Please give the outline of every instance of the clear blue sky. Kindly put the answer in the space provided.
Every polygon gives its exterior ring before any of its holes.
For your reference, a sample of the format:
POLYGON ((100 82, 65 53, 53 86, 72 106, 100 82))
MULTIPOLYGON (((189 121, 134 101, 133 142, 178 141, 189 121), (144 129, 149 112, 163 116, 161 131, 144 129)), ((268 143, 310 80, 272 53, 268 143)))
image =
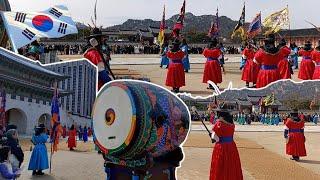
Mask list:
MULTIPOLYGON (((161 19, 163 4, 166 4, 167 8, 167 18, 179 12, 182 4, 183 0, 98 0, 98 24, 104 26, 104 27, 122 23, 128 19, 152 19, 159 20, 161 19)), ((310 21, 319 26, 320 26, 320 17, 319 19, 320 4, 320 0, 246 0, 247 12, 246 17, 246 21, 250 21, 261 10, 263 18, 273 12, 279 10, 289 5, 291 22, 292 28, 306 28, 311 26, 304 21, 306 20, 310 21)), ((93 9, 95 0, 8 0, 11 4, 13 11, 40 11, 46 9, 50 6, 61 4, 67 5, 73 17, 76 21, 88 23, 90 22, 90 18, 93 14, 93 9)), ((217 5, 219 7, 220 15, 224 15, 238 21, 243 4, 243 0, 187 0, 187 12, 191 12, 196 15, 211 14, 215 14, 217 5)))

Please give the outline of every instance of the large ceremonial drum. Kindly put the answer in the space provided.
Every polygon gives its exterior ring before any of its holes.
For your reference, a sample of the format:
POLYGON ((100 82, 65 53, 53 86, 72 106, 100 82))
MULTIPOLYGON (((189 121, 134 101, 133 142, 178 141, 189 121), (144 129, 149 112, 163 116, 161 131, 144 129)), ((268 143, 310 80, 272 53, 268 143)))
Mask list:
POLYGON ((156 158, 175 150, 185 141, 190 127, 190 114, 187 107, 182 100, 168 90, 153 84, 141 81, 127 80, 121 81, 114 81, 104 86, 98 94, 93 110, 93 119, 94 141, 107 159, 116 164, 128 167, 133 167, 146 166, 150 159, 156 158))

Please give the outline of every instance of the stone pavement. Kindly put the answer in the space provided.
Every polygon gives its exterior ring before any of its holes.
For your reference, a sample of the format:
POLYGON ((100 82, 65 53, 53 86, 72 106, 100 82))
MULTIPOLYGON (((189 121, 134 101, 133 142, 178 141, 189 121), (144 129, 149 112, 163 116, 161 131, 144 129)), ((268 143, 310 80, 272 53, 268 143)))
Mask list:
MULTIPOLYGON (((284 154, 284 150, 283 127, 265 126, 255 124, 251 126, 236 126, 241 129, 237 131, 235 140, 237 144, 243 166, 243 171, 245 179, 270 179, 275 177, 273 172, 278 172, 280 166, 283 173, 282 177, 288 176, 295 169, 304 168, 300 170, 303 175, 310 175, 310 179, 315 179, 315 174, 320 175, 320 145, 319 141, 320 137, 319 126, 314 126, 310 125, 306 127, 307 146, 308 156, 298 163, 288 160, 290 158, 284 154), (285 167, 275 163, 280 160, 285 167), (269 162, 261 162, 260 157, 262 161, 271 161, 269 162), (274 170, 272 166, 276 168, 274 170)), ((104 179, 105 175, 103 167, 103 158, 95 152, 78 152, 60 151, 54 154, 54 158, 52 171, 52 175, 48 175, 41 177, 31 177, 31 171, 27 170, 30 153, 28 151, 24 153, 26 158, 23 168, 23 173, 20 179, 59 180, 67 180, 71 179, 82 180, 100 180, 104 179)), ((182 164, 182 167, 177 170, 177 178, 184 180, 197 180, 208 179, 211 161, 212 145, 209 141, 207 134, 204 129, 199 130, 200 124, 196 121, 192 127, 193 131, 191 131, 187 141, 184 145, 185 158, 182 164)), ((44 172, 48 174, 48 169, 44 172)))

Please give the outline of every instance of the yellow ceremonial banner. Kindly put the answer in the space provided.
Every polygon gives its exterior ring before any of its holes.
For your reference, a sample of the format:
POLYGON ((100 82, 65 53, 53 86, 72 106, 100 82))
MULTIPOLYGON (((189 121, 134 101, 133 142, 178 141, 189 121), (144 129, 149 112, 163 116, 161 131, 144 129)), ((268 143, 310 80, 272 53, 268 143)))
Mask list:
POLYGON ((272 14, 265 19, 263 23, 263 26, 269 28, 269 30, 264 34, 276 33, 280 31, 282 27, 290 25, 289 24, 289 9, 287 8, 284 9, 278 12, 272 14))
POLYGON ((270 106, 274 104, 275 100, 275 95, 273 94, 268 96, 263 100, 265 101, 263 101, 265 106, 270 106))
POLYGON ((158 37, 158 41, 160 46, 162 46, 164 43, 165 37, 164 30, 160 30, 158 37))
POLYGON ((242 40, 246 40, 247 36, 246 35, 245 29, 243 27, 239 27, 237 30, 232 33, 231 38, 232 39, 234 39, 235 36, 240 36, 242 40))
POLYGON ((165 7, 164 5, 163 14, 162 21, 161 21, 159 34, 158 35, 158 42, 161 47, 162 47, 163 43, 164 45, 165 37, 165 7))

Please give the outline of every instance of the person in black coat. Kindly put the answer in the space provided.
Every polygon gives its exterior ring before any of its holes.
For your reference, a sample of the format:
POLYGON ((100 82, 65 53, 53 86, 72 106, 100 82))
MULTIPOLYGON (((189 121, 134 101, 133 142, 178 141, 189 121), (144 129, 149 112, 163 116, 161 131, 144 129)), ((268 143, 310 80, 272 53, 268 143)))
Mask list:
POLYGON ((12 162, 14 167, 16 168, 20 168, 22 163, 24 160, 24 154, 21 147, 18 142, 18 134, 17 130, 13 129, 9 129, 6 134, 7 138, 5 145, 10 147, 11 149, 11 153, 13 156, 14 161, 18 161, 17 163, 13 162, 12 162), (16 167, 17 166, 19 167, 16 167))

